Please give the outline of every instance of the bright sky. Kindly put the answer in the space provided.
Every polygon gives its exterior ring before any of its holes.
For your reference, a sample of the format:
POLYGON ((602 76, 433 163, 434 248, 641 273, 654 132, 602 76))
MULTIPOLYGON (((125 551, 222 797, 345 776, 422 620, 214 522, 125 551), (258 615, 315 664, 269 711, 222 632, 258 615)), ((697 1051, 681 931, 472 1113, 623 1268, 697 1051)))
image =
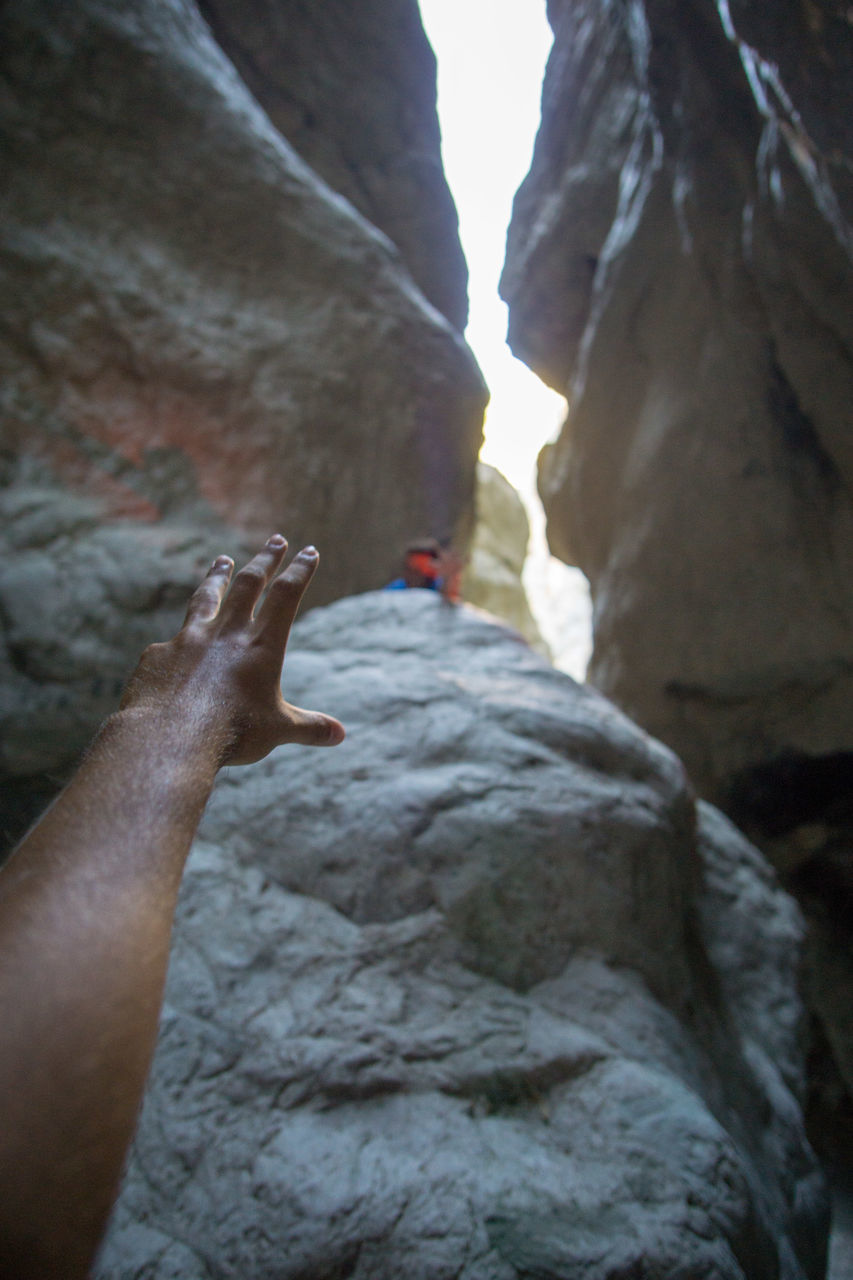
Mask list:
POLYGON ((589 598, 585 578, 548 555, 544 535, 544 516, 535 491, 535 463, 542 444, 554 438, 567 413, 567 404, 514 357, 506 344, 507 309, 497 294, 513 197, 528 170, 539 120, 542 78, 552 39, 545 12, 545 0, 419 0, 423 23, 438 62, 438 104, 444 167, 460 218, 460 236, 469 268, 470 317, 466 337, 477 358, 491 392, 481 457, 502 471, 523 496, 531 522, 531 546, 524 578, 533 611, 559 666, 582 678, 589 652, 589 598))
POLYGON ((566 403, 512 356, 506 344, 507 312, 497 293, 513 196, 529 168, 539 118, 542 77, 552 39, 545 15, 545 0, 420 0, 422 20, 438 61, 438 105, 445 172, 459 212, 460 234, 469 267, 470 320, 466 335, 493 395, 487 415, 483 459, 498 467, 519 488, 527 487, 540 445, 554 436, 566 412, 566 403))

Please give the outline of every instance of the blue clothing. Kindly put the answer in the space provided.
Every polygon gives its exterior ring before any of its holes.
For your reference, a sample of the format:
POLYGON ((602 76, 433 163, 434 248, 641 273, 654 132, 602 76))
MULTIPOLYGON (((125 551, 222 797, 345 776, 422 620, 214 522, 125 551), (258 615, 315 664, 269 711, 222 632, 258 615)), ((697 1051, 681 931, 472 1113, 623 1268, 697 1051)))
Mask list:
MULTIPOLYGON (((408 589, 408 585, 404 578, 398 578, 387 584, 385 590, 401 590, 408 589)), ((434 579, 426 583, 420 589, 425 589, 439 591, 444 583, 441 579, 434 579)))

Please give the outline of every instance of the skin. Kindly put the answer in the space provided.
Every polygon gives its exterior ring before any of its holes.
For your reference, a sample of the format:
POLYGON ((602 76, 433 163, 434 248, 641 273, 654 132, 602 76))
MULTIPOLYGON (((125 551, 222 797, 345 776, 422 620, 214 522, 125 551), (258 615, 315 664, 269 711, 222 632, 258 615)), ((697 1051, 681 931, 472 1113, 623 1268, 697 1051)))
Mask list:
POLYGON ((290 706, 280 694, 281 669, 290 628, 319 558, 313 547, 300 552, 281 573, 288 544, 276 534, 229 585, 234 562, 220 556, 191 599, 183 627, 174 640, 147 648, 115 714, 106 721, 74 779, 0 872, 0 1095, 4 1100, 0 1130, 0 1275, 18 1280, 86 1277, 114 1201, 156 1042, 175 906, 186 857, 219 767, 258 761, 283 742, 332 747, 344 738, 343 726, 332 717, 290 706))

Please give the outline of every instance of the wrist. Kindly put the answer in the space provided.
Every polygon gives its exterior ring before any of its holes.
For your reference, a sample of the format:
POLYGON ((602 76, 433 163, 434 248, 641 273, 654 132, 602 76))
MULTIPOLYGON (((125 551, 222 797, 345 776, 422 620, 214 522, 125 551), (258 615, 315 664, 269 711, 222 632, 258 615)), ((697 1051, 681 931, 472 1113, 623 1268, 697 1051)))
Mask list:
POLYGON ((149 769, 153 763, 165 765, 179 776, 189 767, 194 774, 209 774, 212 780, 230 750, 231 736, 226 723, 213 715, 199 716, 197 707, 190 710, 178 704, 167 706, 136 704, 121 707, 104 721, 91 750, 102 747, 111 753, 128 748, 149 769))

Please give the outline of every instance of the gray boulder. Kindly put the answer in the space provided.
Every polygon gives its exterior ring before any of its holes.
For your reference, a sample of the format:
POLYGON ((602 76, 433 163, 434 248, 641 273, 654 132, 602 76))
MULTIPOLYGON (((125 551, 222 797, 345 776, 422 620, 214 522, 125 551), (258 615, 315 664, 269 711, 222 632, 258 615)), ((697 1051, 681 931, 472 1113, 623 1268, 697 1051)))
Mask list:
POLYGON ((552 669, 511 631, 424 591, 359 596, 310 613, 296 628, 286 670, 286 696, 342 716, 347 742, 330 753, 291 748, 220 779, 190 860, 181 899, 159 1049, 126 1179, 96 1274, 100 1280, 264 1276, 361 1280, 518 1280, 538 1277, 817 1280, 824 1272, 826 1212, 821 1178, 803 1133, 801 1013, 794 982, 801 939, 800 916, 759 854, 715 810, 695 805, 680 763, 597 694, 552 669))

